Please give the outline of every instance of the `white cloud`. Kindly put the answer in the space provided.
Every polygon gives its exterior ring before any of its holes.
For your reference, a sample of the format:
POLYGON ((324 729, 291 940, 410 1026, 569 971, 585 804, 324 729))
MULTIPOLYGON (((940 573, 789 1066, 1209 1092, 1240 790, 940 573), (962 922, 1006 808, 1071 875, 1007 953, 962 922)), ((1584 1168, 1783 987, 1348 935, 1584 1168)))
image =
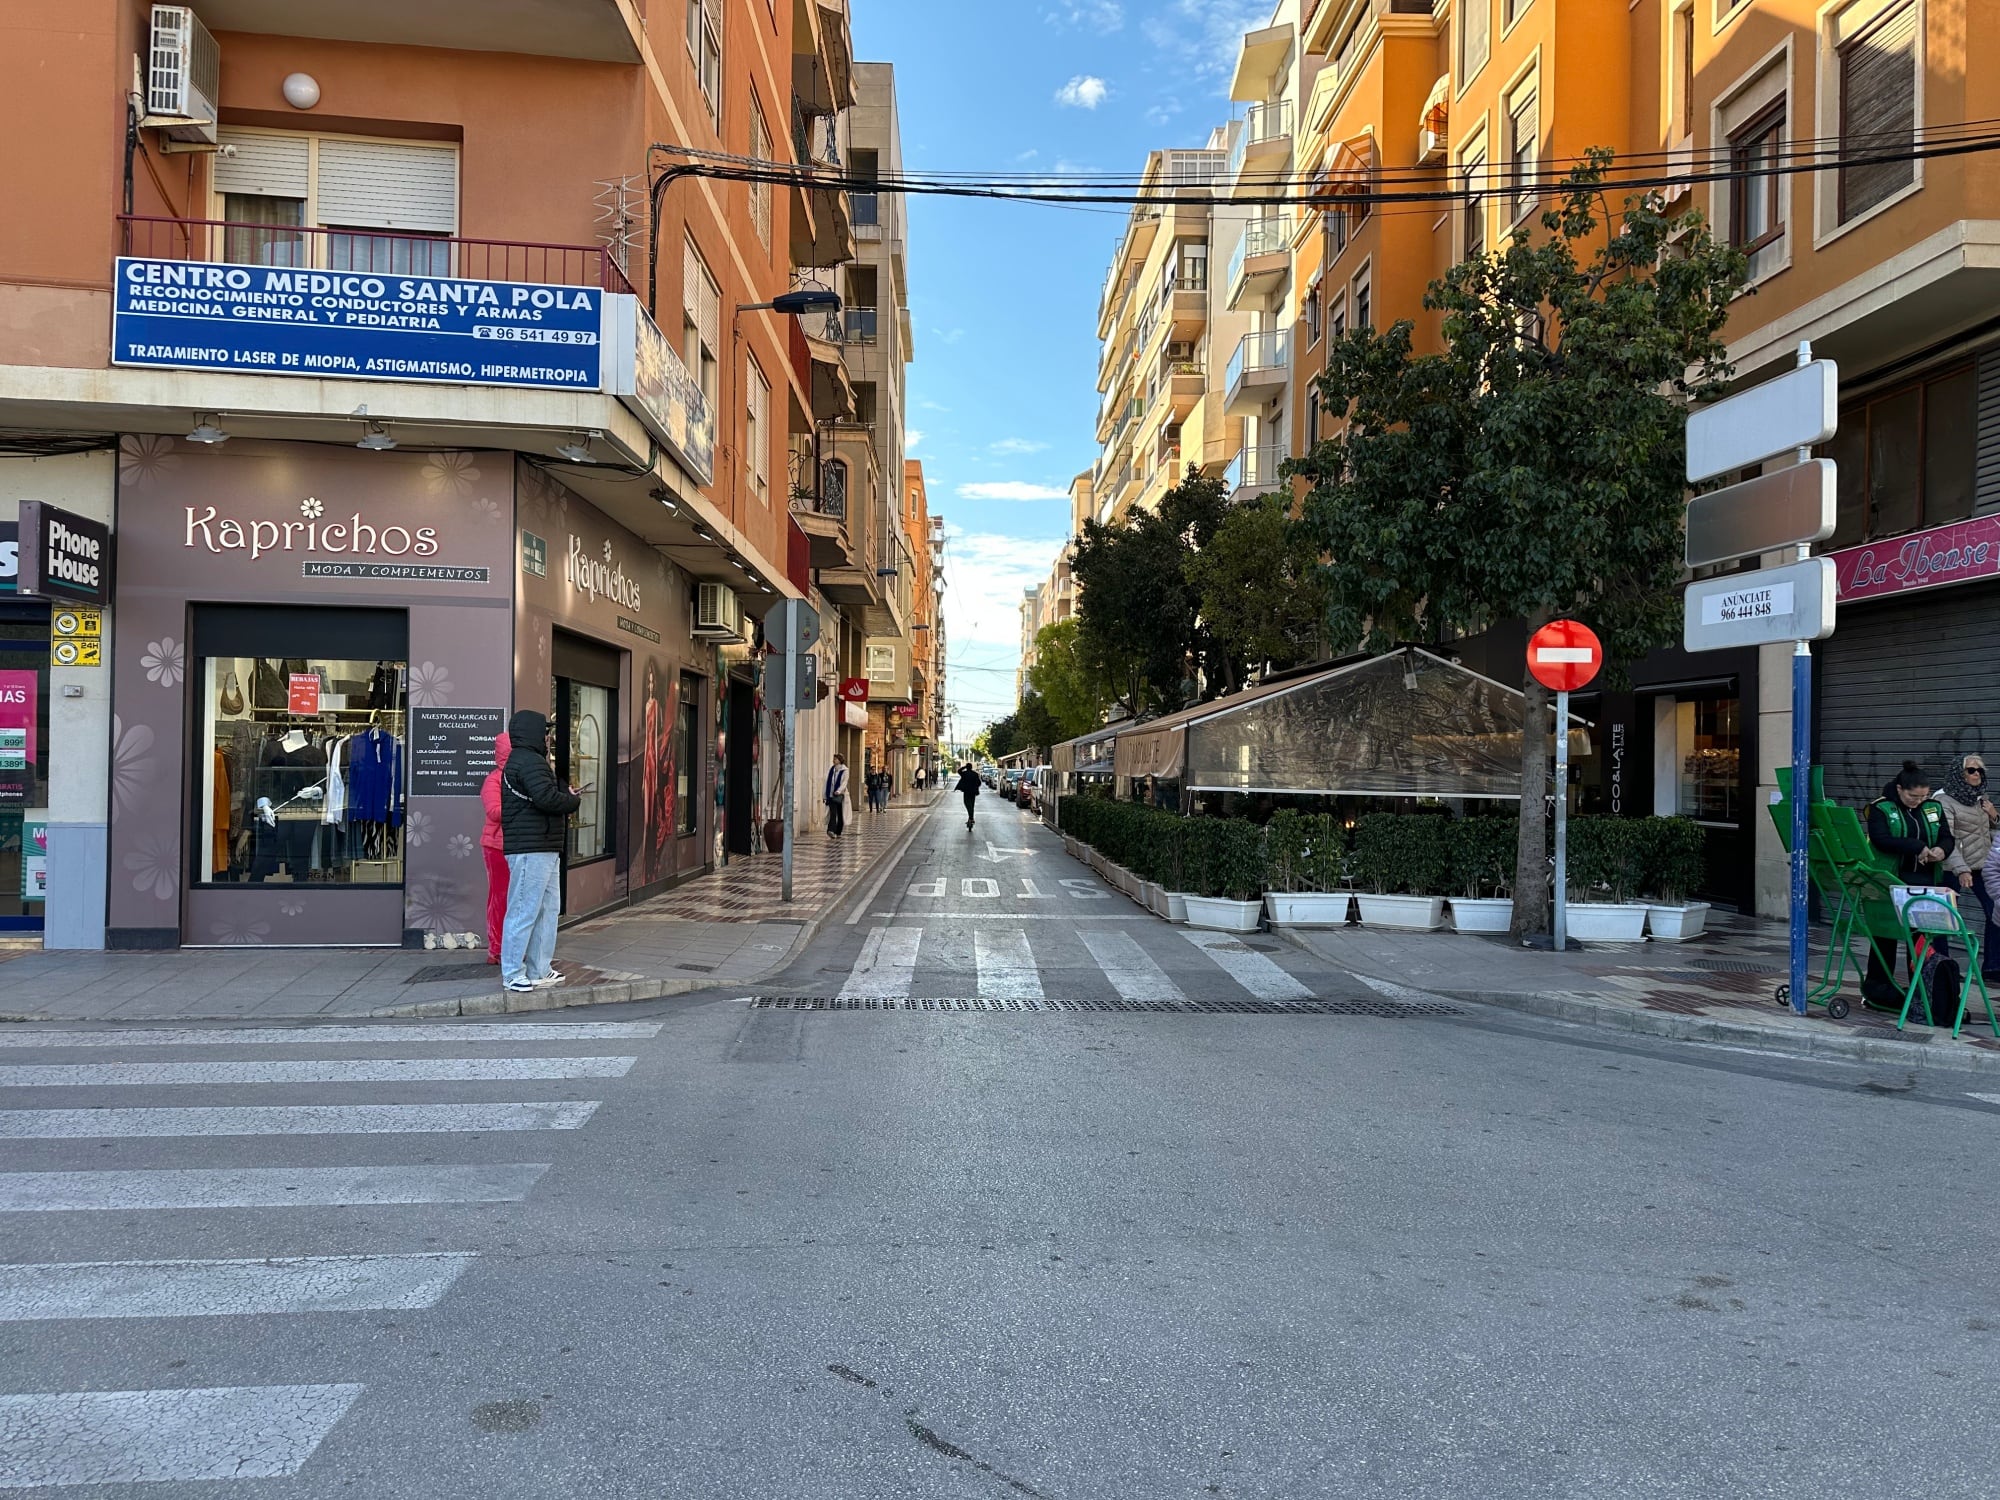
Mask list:
POLYGON ((995 454, 1012 455, 1029 455, 1046 450, 1049 445, 1045 442, 1015 437, 1010 437, 989 444, 989 450, 995 454))
POLYGON ((1064 500, 1068 498, 1068 490, 1016 480, 963 483, 955 491, 961 498, 979 500, 1022 501, 1064 500))
POLYGON ((1148 40, 1178 67, 1203 80, 1224 80, 1233 72, 1244 34, 1270 24, 1274 8, 1269 0, 1173 0, 1157 14, 1144 22, 1141 29, 1148 40))
POLYGON ((1043 11, 1044 18, 1051 26, 1086 29, 1106 34, 1118 31, 1124 25, 1124 10, 1120 0, 1060 0, 1043 11))
POLYGON ((1157 126, 1165 126, 1183 111, 1185 107, 1177 97, 1168 97, 1157 102, 1146 110, 1145 117, 1148 123, 1157 126))
POLYGON ((1064 542, 1059 538, 1030 538, 987 533, 969 533, 954 523, 946 522, 944 613, 950 662, 959 668, 947 667, 947 699, 955 711, 955 730, 967 739, 986 723, 1014 709, 1013 672, 1019 660, 1019 608, 1023 590, 1045 580, 1064 542))
POLYGON ((926 436, 924 430, 913 428, 905 428, 905 454, 914 454, 926 436))
POLYGON ((1094 110, 1104 101, 1108 94, 1108 85, 1104 79, 1090 74, 1075 75, 1057 91, 1054 97, 1056 103, 1063 106, 1094 110))
POLYGON ((1030 148, 1019 153, 1014 157, 1015 161, 1021 163, 1029 162, 1038 158, 1040 154, 1038 149, 1030 148))
POLYGON ((965 335, 965 330, 961 328, 942 329, 935 328, 931 330, 932 336, 947 345, 956 345, 965 335))
POLYGON ((924 410, 947 413, 952 409, 931 399, 923 399, 918 402, 919 407, 924 410))

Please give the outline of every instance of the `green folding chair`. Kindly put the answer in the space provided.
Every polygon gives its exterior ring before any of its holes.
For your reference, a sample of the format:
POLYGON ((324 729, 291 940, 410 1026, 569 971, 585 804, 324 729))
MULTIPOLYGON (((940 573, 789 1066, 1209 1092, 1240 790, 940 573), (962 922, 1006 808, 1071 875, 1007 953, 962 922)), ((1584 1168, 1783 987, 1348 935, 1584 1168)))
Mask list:
POLYGON ((1905 989, 1897 1027, 1903 1029, 1913 1003, 1921 997, 1925 1019, 1934 1027, 1937 1023, 1929 992, 1930 951, 1938 941, 1956 941, 1962 944, 1967 958, 1963 968, 1966 975, 1952 1027, 1953 1038, 1958 1037, 1969 1007, 1971 986, 1976 984, 1983 1000, 1989 1025, 1996 1038, 2000 1038, 2000 1018, 1996 1018, 1993 1001, 1982 972, 1979 939, 1968 926, 1955 901, 1939 890, 1912 893, 1897 910, 1903 940, 1908 946, 1911 977, 1905 989))

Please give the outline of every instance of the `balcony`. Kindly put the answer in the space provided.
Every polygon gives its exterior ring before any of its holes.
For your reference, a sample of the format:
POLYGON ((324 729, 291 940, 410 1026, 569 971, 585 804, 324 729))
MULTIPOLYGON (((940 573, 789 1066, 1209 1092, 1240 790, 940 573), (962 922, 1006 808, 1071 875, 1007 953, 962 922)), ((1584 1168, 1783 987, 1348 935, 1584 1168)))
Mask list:
POLYGON ((1291 257, 1290 246, 1291 222, 1288 217, 1272 216, 1248 222, 1228 268, 1226 306, 1233 311, 1250 302, 1260 304, 1281 290, 1289 274, 1291 257))
POLYGON ((299 5, 296 0, 200 0, 197 10, 210 31, 271 34, 283 37, 491 52, 630 64, 641 62, 640 35, 627 20, 627 8, 614 0, 512 0, 501 6, 486 0, 346 0, 342 4, 299 5))
POLYGON ((879 320, 879 310, 872 307, 848 307, 842 311, 844 342, 849 345, 873 345, 878 342, 879 320))
POLYGON ((793 265, 813 267, 834 266, 854 257, 855 236, 848 193, 831 186, 818 186, 813 179, 820 174, 836 179, 841 172, 836 116, 814 112, 802 95, 793 96, 792 142, 795 162, 801 169, 787 189, 792 198, 790 246, 793 265))
POLYGON ((847 196, 851 220, 857 241, 879 241, 883 237, 880 196, 874 192, 849 192, 847 196))
POLYGON ((121 255, 148 259, 219 262, 268 267, 328 270, 385 276, 438 277, 588 287, 629 295, 635 291, 611 252, 604 247, 513 242, 367 231, 284 227, 232 222, 119 215, 121 255))
MULTIPOLYGON (((881 496, 880 474, 872 425, 843 423, 832 426, 821 443, 821 505, 819 529, 828 530, 825 521, 837 503, 838 511, 837 553, 814 538, 815 564, 820 570, 820 588, 833 603, 862 612, 881 611, 883 596, 870 545, 876 526, 870 507, 879 507, 881 496), (816 559, 829 554, 833 559, 821 565, 816 559)), ((803 529, 814 525, 809 513, 794 512, 803 529)))
POLYGON ((1198 359, 1174 359, 1164 361, 1160 388, 1176 423, 1185 417, 1206 391, 1207 379, 1204 363, 1198 359))
POLYGON ((854 101, 852 79, 853 55, 847 0, 793 0, 793 91, 816 113, 831 113, 850 106, 854 101))
POLYGON ((1227 177, 1231 197, 1254 196, 1284 187, 1283 179, 1292 151, 1293 119, 1292 103, 1287 100, 1274 100, 1251 105, 1240 124, 1232 147, 1227 177))
POLYGON ((1226 481, 1233 502, 1275 491, 1281 484, 1280 471, 1288 456, 1286 449, 1278 444, 1243 448, 1229 467, 1226 481))
POLYGON ((1224 387, 1225 409, 1231 416, 1256 412, 1266 401, 1283 390, 1289 382, 1291 370, 1290 331, 1280 329, 1248 334, 1242 339, 1228 366, 1224 387))

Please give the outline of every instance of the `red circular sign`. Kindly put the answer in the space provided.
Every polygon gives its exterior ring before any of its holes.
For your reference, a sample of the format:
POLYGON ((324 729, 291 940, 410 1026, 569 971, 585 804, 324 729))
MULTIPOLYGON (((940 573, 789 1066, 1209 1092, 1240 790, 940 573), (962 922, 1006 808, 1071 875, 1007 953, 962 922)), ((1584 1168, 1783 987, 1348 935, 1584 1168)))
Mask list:
POLYGON ((869 699, 869 685, 866 678, 851 677, 842 680, 840 687, 840 695, 843 700, 856 703, 866 703, 869 699))
POLYGON ((1598 637, 1586 626, 1574 620, 1557 620, 1543 627, 1532 636, 1528 644, 1528 670, 1538 682, 1554 691, 1574 691, 1583 687, 1596 677, 1603 664, 1603 649, 1598 637))

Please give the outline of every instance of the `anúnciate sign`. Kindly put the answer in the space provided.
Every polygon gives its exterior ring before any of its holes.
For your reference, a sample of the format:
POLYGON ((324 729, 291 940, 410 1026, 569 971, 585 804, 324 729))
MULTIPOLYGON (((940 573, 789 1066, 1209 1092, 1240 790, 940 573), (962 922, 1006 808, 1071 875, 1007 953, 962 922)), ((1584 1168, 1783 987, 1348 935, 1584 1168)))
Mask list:
POLYGON ((2000 515, 1967 520, 1928 531, 1851 547, 1829 555, 1835 566, 1839 601, 1844 602, 1883 597, 1911 590, 2000 577, 2000 515))

